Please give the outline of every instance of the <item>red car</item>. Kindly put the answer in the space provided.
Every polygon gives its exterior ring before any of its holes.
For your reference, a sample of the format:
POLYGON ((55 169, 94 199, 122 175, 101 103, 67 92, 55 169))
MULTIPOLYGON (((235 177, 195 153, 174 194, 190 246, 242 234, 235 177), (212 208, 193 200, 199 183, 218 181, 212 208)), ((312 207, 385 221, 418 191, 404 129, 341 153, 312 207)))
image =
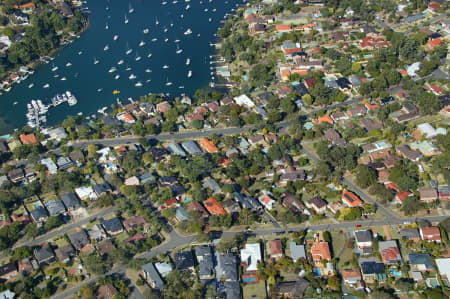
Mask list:
POLYGON ((359 224, 355 226, 358 227, 358 228, 362 226, 359 224))

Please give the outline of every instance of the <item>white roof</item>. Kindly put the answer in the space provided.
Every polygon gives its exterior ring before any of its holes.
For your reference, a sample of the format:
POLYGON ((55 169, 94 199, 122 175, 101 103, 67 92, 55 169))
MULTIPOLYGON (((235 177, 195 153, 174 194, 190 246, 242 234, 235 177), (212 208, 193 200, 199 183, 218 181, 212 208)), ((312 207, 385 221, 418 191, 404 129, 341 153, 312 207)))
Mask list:
POLYGON ((257 265, 259 261, 262 261, 261 254, 260 244, 258 243, 247 243, 244 248, 245 249, 241 249, 241 262, 246 262, 247 264, 247 271, 256 271, 257 269, 257 265))
POLYGON ((428 123, 422 123, 424 124, 420 124, 416 127, 423 133, 421 134, 425 134, 427 138, 432 138, 438 135, 438 134, 442 134, 444 135, 447 133, 445 128, 441 128, 435 129, 428 123))
POLYGON ((77 194, 79 198, 84 199, 88 198, 92 199, 96 199, 97 197, 92 187, 86 187, 82 186, 75 189, 75 193, 77 194))
POLYGON ((57 171, 57 166, 53 161, 51 158, 46 158, 41 160, 41 164, 46 166, 48 170, 51 174, 55 174, 57 171))
POLYGON ((67 134, 64 128, 62 127, 59 127, 52 129, 48 131, 48 135, 51 137, 48 139, 51 139, 59 141, 67 137, 67 134))
POLYGON ((436 259, 435 261, 440 272, 441 276, 446 276, 448 280, 449 278, 450 280, 450 258, 444 258, 440 259, 436 259))
POLYGON ((407 72, 409 76, 414 77, 417 75, 416 72, 419 71, 420 67, 420 62, 416 62, 412 64, 407 67, 407 72))
POLYGON ((239 105, 245 105, 249 107, 254 107, 255 105, 255 103, 246 95, 244 94, 234 98, 234 101, 239 105))
POLYGON ((109 147, 105 147, 97 151, 97 152, 100 156, 99 161, 101 162, 105 162, 109 160, 113 161, 117 159, 113 156, 115 155, 110 154, 111 150, 109 147))

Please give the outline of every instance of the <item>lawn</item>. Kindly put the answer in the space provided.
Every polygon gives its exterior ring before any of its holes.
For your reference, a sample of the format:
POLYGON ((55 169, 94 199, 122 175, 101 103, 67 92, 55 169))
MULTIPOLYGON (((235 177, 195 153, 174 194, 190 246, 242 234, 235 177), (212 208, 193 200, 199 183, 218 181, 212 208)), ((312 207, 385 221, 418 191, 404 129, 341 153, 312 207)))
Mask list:
POLYGON ((245 285, 243 288, 243 298, 246 299, 256 298, 260 299, 263 298, 267 298, 266 292, 266 288, 265 283, 260 281, 259 283, 245 285))
POLYGON ((345 240, 343 232, 339 230, 340 231, 331 231, 332 242, 333 252, 333 258, 337 258, 337 257, 339 253, 345 245, 345 240))

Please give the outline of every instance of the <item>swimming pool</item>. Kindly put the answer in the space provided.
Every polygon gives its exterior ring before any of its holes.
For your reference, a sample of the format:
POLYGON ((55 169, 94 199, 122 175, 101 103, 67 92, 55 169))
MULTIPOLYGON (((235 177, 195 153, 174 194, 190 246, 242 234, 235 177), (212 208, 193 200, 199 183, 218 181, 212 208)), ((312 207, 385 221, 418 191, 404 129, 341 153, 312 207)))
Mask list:
POLYGON ((251 277, 247 277, 243 278, 242 279, 244 283, 256 282, 256 278, 252 276, 251 277))
POLYGON ((390 270, 390 274, 395 276, 398 277, 402 277, 402 272, 400 271, 396 271, 395 269, 391 268, 390 270))
POLYGON ((314 268, 314 273, 315 271, 316 276, 321 276, 321 273, 320 268, 316 268, 318 267, 314 268))

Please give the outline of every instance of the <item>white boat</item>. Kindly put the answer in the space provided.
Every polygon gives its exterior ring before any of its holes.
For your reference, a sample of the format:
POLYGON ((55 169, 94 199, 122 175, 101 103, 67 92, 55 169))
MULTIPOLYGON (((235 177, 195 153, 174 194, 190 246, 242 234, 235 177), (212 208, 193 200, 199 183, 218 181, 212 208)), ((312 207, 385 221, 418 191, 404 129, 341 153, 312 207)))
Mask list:
POLYGON ((164 41, 165 42, 167 43, 168 42, 168 38, 165 38, 164 41))
POLYGON ((128 49, 125 53, 127 55, 129 55, 133 50, 132 49, 128 49))
POLYGON ((192 31, 189 27, 184 33, 184 35, 187 35, 192 34, 192 31))
POLYGON ((77 104, 77 100, 75 96, 73 95, 72 95, 70 91, 66 91, 66 95, 68 100, 67 101, 69 105, 69 106, 73 106, 73 105, 77 104))
POLYGON ((150 73, 153 72, 149 69, 146 69, 145 71, 146 73, 150 73))
POLYGON ((129 3, 129 12, 130 14, 134 12, 134 9, 131 5, 131 3, 129 3))
POLYGON ((157 38, 154 38, 150 41, 155 42, 157 41, 157 38))
POLYGON ((32 83, 28 85, 28 88, 31 88, 35 85, 32 83))
POLYGON ((170 27, 173 27, 174 25, 171 21, 170 27))
POLYGON ((136 78, 137 77, 133 74, 132 73, 129 77, 130 80, 132 80, 136 78))
POLYGON ((113 40, 115 41, 120 37, 118 35, 114 35, 113 40))
POLYGON ((59 74, 57 74, 52 77, 57 78, 59 77, 59 74))
POLYGON ((111 73, 115 72, 116 71, 118 70, 114 67, 111 67, 108 72, 111 73))
POLYGON ((84 52, 80 51, 79 50, 78 55, 82 55, 82 53, 84 52))
POLYGON ((121 61, 117 61, 119 62, 116 64, 121 65, 124 63, 124 60, 119 60, 121 61))
POLYGON ((139 44, 140 47, 144 46, 146 43, 143 41, 142 40, 139 44))
POLYGON ((127 24, 128 24, 129 21, 126 14, 125 13, 125 18, 124 23, 127 24))
POLYGON ((155 24, 158 25, 159 23, 158 19, 156 18, 155 24))
POLYGON ((186 6, 186 10, 189 10, 190 9, 190 5, 189 4, 186 6))
POLYGON ((176 43, 179 43, 180 41, 181 40, 177 39, 173 41, 176 43))
POLYGON ((146 27, 143 31, 144 34, 148 34, 149 33, 149 29, 147 28, 146 27))
POLYGON ((107 45, 109 44, 105 45, 104 50, 105 51, 109 50, 109 45, 107 45))
POLYGON ((134 85, 137 87, 140 87, 144 85, 140 82, 138 82, 134 85))
POLYGON ((170 68, 169 67, 168 65, 165 65, 161 68, 166 69, 170 68))
POLYGON ((108 23, 106 23, 105 28, 107 31, 109 28, 108 23))
POLYGON ((162 5, 166 5, 167 3, 165 0, 163 3, 162 1, 162 5))
POLYGON ((148 83, 151 82, 151 79, 149 79, 144 82, 148 83))
POLYGON ((54 67, 50 70, 53 72, 54 72, 59 69, 58 68, 57 66, 54 67))
POLYGON ((99 59, 98 61, 95 57, 94 60, 94 64, 98 64, 99 63, 99 59))
POLYGON ((152 53, 149 53, 147 56, 149 59, 152 55, 152 53))
POLYGON ((182 13, 180 17, 183 18, 184 18, 184 15, 182 13))
POLYGON ((174 83, 170 82, 166 82, 165 86, 166 84, 166 86, 170 86, 174 83))
POLYGON ((17 105, 18 103, 16 100, 14 103, 13 101, 13 105, 17 105))
POLYGON ((208 8, 205 8, 204 11, 207 12, 208 10, 208 8))
POLYGON ((212 18, 209 18, 208 21, 211 22, 212 22, 212 18))
POLYGON ((130 71, 131 69, 131 67, 127 67, 126 70, 126 71, 130 71))
POLYGON ((44 85, 43 84, 43 88, 49 88, 50 86, 48 83, 44 85))
POLYGON ((117 80, 121 77, 120 76, 118 73, 115 77, 115 80, 117 80))
POLYGON ((177 44, 177 47, 176 54, 180 54, 184 51, 181 49, 180 50, 177 44))
POLYGON ((165 34, 168 30, 167 28, 164 28, 163 32, 164 31, 165 34))
POLYGON ((141 60, 141 56, 136 56, 135 61, 137 61, 141 60))
POLYGON ((59 80, 64 81, 68 80, 67 79, 66 77, 63 77, 59 80))
POLYGON ((192 77, 192 72, 190 69, 187 76, 188 78, 192 77))
POLYGON ((186 63, 186 65, 190 65, 190 58, 187 58, 186 63))
POLYGON ((99 88, 98 90, 97 88, 97 92, 102 92, 103 90, 103 88, 99 88))

